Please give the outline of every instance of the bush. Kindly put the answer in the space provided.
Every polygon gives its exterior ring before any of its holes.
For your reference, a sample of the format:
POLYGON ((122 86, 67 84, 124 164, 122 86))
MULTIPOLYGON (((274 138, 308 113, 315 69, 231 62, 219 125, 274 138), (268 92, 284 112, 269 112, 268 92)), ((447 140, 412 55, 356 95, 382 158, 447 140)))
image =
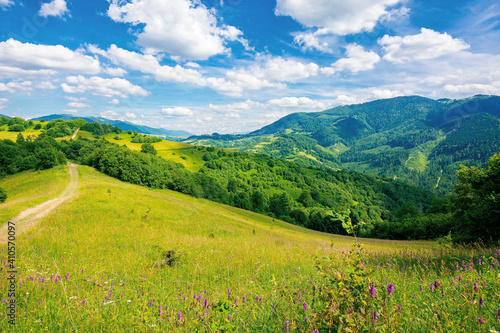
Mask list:
POLYGON ((37 130, 41 129, 42 127, 43 126, 39 123, 35 125, 34 129, 37 130))
POLYGON ((7 198, 7 194, 6 190, 0 187, 0 203, 1 203, 5 202, 7 198))
POLYGON ((24 126, 20 124, 14 124, 9 126, 9 131, 14 132, 21 132, 25 130, 24 126))

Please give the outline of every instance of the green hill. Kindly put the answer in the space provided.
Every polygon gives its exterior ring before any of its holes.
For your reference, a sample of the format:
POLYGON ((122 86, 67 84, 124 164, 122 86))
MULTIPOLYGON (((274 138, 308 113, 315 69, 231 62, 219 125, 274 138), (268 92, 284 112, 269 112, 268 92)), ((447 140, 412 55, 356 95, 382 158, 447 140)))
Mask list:
MULTIPOLYGON (((353 238, 315 232, 265 216, 171 191, 132 185, 104 175, 87 166, 78 166, 79 185, 75 195, 41 218, 32 228, 21 234, 23 220, 16 224, 15 251, 8 252, 16 258, 14 275, 6 269, 0 271, 2 296, 12 292, 11 284, 4 282, 15 279, 14 296, 6 300, 15 299, 14 319, 7 316, 0 325, 3 330, 11 330, 13 319, 16 331, 150 332, 274 332, 286 330, 304 332, 327 331, 329 327, 373 327, 374 319, 370 312, 377 311, 378 326, 389 331, 421 331, 433 326, 438 331, 460 331, 459 327, 476 327, 478 315, 497 330, 495 298, 500 284, 496 275, 499 265, 493 256, 498 250, 443 249, 433 242, 404 242, 358 239, 363 250, 348 246, 353 238), (462 305, 477 299, 479 292, 484 302, 483 308, 462 305), (470 263, 470 268, 455 270, 455 264, 461 260, 470 263), (331 305, 340 308, 335 316, 328 315, 331 305), (352 311, 339 306, 360 305, 352 311), (344 321, 356 314, 356 323, 344 321), (449 320, 436 321, 436 314, 449 320), (464 298, 463 302, 452 302, 457 298, 464 298), (473 283, 480 275, 481 283, 473 283)), ((0 179, 0 186, 13 194, 0 207, 9 219, 14 214, 13 207, 22 203, 29 209, 40 202, 32 200, 33 193, 38 193, 40 185, 49 189, 47 200, 60 192, 62 183, 67 181, 67 166, 49 170, 24 172, 0 179)), ((8 263, 7 254, 0 254, 2 263, 8 263)))
POLYGON ((261 129, 245 135, 208 135, 189 138, 183 142, 195 144, 237 149, 242 151, 264 153, 274 157, 295 161, 303 165, 337 169, 348 169, 389 178, 400 179, 415 186, 440 193, 450 193, 456 180, 456 170, 460 164, 482 166, 490 156, 497 152, 500 145, 498 120, 500 116, 500 97, 478 95, 470 98, 455 100, 435 100, 418 96, 400 97, 347 106, 342 106, 321 112, 301 113, 291 114, 261 129), (479 130, 480 140, 471 134, 475 129, 479 130), (452 159, 445 151, 456 151, 452 159))

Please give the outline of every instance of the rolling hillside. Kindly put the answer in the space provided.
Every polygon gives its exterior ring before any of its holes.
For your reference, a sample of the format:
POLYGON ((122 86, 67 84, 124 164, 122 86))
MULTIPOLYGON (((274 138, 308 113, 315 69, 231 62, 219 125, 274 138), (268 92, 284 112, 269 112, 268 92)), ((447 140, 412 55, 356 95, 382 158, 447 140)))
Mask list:
MULTIPOLYGON (((460 273, 464 280, 459 286, 454 271, 455 261, 477 262, 491 257, 491 267, 499 267, 493 256, 497 249, 487 249, 484 256, 466 249, 444 250, 433 242, 404 242, 358 239, 363 250, 346 255, 354 238, 315 232, 265 216, 167 190, 153 190, 108 177, 87 166, 78 166, 79 185, 74 195, 41 218, 26 233, 17 233, 15 241, 16 272, 16 330, 61 332, 69 330, 91 332, 113 331, 184 332, 200 331, 277 332, 286 327, 299 332, 327 331, 331 325, 343 325, 342 319, 325 317, 323 311, 332 301, 330 291, 336 295, 334 302, 352 302, 341 291, 347 288, 370 304, 356 313, 359 322, 371 325, 369 310, 378 312, 379 325, 400 331, 418 331, 433 326, 436 331, 464 331, 455 329, 476 327, 477 306, 462 306, 449 297, 464 297, 467 304, 476 298, 458 288, 473 288, 474 277, 480 276, 487 284, 474 284, 486 301, 480 315, 495 328, 495 294, 500 286, 495 271, 476 265, 460 273), (446 290, 444 303, 442 293, 428 290, 437 278, 446 290), (446 304, 427 310, 426 303, 446 304), (436 314, 450 318, 446 321, 435 321, 436 314), (336 281, 341 281, 344 289, 337 289, 336 281), (388 285, 393 293, 387 298, 388 285)), ((67 165, 48 170, 24 172, 1 179, 0 184, 12 195, 0 207, 4 218, 10 219, 19 212, 19 207, 29 208, 60 194, 68 180, 67 165)), ((0 291, 4 296, 9 292, 8 269, 2 269, 0 291)), ((27 221, 20 219, 14 227, 19 232, 27 221)), ((0 325, 4 330, 10 325, 5 318, 0 325)), ((7 262, 6 254, 0 254, 0 262, 7 262)))
POLYGON ((83 117, 73 116, 66 114, 54 114, 45 116, 33 118, 33 120, 38 121, 44 119, 47 121, 51 121, 57 119, 61 119, 66 121, 70 120, 83 119, 90 123, 96 121, 102 124, 106 124, 118 127, 125 131, 131 130, 132 131, 136 131, 140 133, 153 135, 164 136, 187 137, 193 135, 190 133, 185 131, 175 130, 170 130, 162 128, 154 128, 142 125, 135 124, 125 121, 117 120, 113 120, 105 118, 99 117, 83 117))
POLYGON ((481 166, 500 148, 500 97, 478 95, 467 99, 455 100, 434 100, 417 96, 400 97, 355 105, 342 106, 321 112, 291 114, 261 129, 245 135, 210 135, 191 137, 183 142, 269 154, 277 158, 284 158, 309 166, 317 166, 336 169, 347 169, 401 180, 428 190, 434 190, 440 193, 450 193, 457 179, 455 173, 460 164, 481 166))

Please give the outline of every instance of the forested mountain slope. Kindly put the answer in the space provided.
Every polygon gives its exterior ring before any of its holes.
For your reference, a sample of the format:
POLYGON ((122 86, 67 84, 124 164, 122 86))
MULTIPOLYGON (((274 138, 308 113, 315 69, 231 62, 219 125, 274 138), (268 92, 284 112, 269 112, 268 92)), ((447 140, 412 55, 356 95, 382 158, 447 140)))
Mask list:
POLYGON ((437 100, 416 96, 400 97, 347 106, 342 106, 320 112, 291 114, 267 126, 246 135, 210 135, 191 137, 184 142, 227 148, 233 148, 250 152, 261 152, 277 158, 292 160, 307 166, 320 166, 328 168, 357 170, 364 173, 399 179, 422 188, 448 194, 452 189, 452 185, 456 180, 456 171, 460 164, 482 166, 500 147, 500 97, 478 95, 470 98, 455 100, 445 99, 437 100))

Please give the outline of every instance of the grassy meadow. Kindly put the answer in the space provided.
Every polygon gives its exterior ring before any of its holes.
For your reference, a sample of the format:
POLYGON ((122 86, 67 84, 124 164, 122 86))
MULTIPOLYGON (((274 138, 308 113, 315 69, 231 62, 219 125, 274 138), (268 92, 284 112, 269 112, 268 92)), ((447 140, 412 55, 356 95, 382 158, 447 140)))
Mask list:
MULTIPOLYGON (((198 147, 193 145, 182 143, 163 140, 161 142, 153 143, 153 145, 157 151, 159 156, 181 164, 188 170, 196 173, 205 163, 201 157, 208 152, 202 147, 198 147)), ((104 138, 109 141, 121 145, 125 145, 130 149, 140 151, 141 149, 142 143, 132 143, 131 140, 134 134, 129 134, 126 132, 121 132, 118 137, 121 139, 117 140, 117 133, 109 133, 104 135, 104 138)))
MULTIPOLYGON (((45 216, 36 227, 16 238, 17 281, 16 294, 16 327, 8 323, 8 317, 1 318, 0 330, 22 332, 335 332, 483 332, 500 329, 500 266, 498 249, 449 248, 434 242, 412 242, 359 239, 361 250, 351 244, 355 238, 325 234, 301 228, 258 214, 165 190, 154 190, 122 182, 103 175, 90 167, 78 166, 80 186, 76 195, 45 216)), ((28 207, 44 195, 51 197, 62 191, 69 178, 66 166, 38 172, 26 172, 1 179, 0 186, 7 189, 9 197, 0 207, 3 222, 18 213, 21 205, 28 207)), ((6 246, 0 252, 2 302, 6 307, 8 290, 6 246)))

